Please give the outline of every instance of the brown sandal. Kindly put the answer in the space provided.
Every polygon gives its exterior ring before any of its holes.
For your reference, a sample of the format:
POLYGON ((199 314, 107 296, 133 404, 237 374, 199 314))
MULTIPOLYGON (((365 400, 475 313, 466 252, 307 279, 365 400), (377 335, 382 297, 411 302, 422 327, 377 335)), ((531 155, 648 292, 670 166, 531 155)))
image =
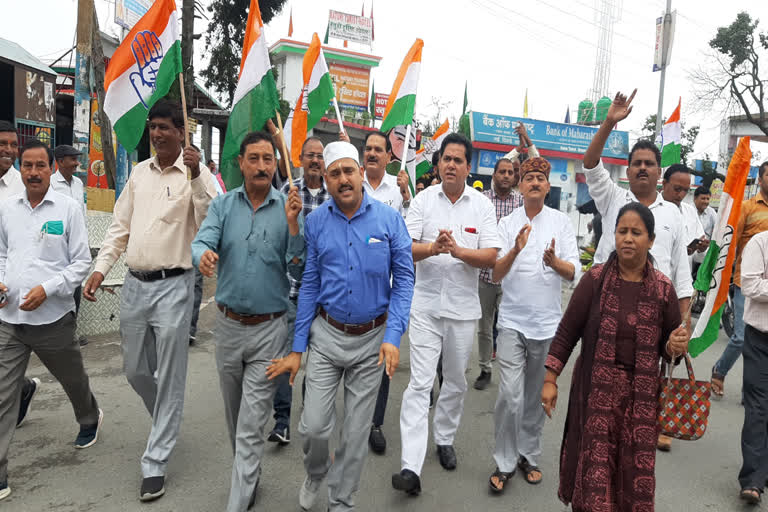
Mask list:
POLYGON ((740 499, 744 500, 749 504, 755 505, 761 503, 761 492, 759 489, 752 487, 748 487, 741 490, 740 495, 740 499))
POLYGON ((505 483, 514 475, 514 471, 512 472, 501 472, 498 467, 492 474, 489 479, 489 486, 491 490, 495 493, 502 494, 505 490, 505 483), (497 483, 494 483, 493 479, 494 477, 497 479, 497 483))
POLYGON ((525 457, 520 457, 518 463, 518 467, 523 471, 526 482, 532 485, 536 485, 540 484, 543 479, 543 474, 541 470, 536 466, 531 464, 525 457), (535 478, 534 473, 538 473, 538 478, 535 478))

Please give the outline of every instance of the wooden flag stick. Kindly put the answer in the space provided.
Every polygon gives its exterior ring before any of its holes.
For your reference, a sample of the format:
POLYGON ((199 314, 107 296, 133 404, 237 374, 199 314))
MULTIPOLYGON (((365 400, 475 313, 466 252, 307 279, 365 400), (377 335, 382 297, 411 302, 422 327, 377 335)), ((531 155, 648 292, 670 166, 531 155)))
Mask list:
POLYGON ((289 161, 285 162, 289 186, 289 187, 293 187, 293 181, 291 172, 291 168, 290 153, 288 152, 286 142, 284 136, 284 132, 280 114, 276 108, 275 112, 278 123, 279 134, 283 151, 289 161))
POLYGON ((337 119, 338 120, 340 133, 345 133, 345 130, 343 124, 343 120, 341 116, 336 96, 334 96, 333 101, 333 103, 337 119))
MULTIPOLYGON (((183 118, 184 122, 184 127, 185 147, 190 145, 190 141, 188 125, 187 107, 186 102, 184 83, 183 72, 179 72, 179 80, 181 96, 183 118)), ((188 166, 186 167, 188 180, 192 180, 191 170, 188 166)))

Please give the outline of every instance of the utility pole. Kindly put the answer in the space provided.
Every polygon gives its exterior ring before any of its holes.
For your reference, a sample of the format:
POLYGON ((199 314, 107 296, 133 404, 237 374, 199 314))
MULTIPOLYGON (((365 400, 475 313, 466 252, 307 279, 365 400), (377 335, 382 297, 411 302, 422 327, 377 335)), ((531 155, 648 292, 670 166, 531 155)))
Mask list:
POLYGON ((663 30, 662 60, 659 91, 658 104, 654 137, 655 141, 661 131, 662 123, 662 116, 666 71, 668 63, 667 58, 671 41, 671 26, 672 22, 671 7, 671 0, 666 0, 666 10, 663 23, 663 30))
POLYGON ((78 13, 76 33, 76 60, 73 127, 73 146, 81 152, 80 161, 81 167, 87 172, 89 168, 89 142, 91 99, 89 83, 91 72, 91 38, 93 18, 94 0, 78 0, 78 13))

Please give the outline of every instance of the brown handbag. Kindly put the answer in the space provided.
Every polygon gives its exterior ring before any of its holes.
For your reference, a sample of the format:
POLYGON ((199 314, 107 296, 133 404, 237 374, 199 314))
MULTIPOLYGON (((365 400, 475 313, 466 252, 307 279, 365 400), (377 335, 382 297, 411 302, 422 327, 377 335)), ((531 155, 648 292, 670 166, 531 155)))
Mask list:
POLYGON ((665 376, 667 365, 666 361, 662 361, 661 393, 659 399, 659 422, 662 434, 678 439, 687 440, 696 440, 702 437, 706 431, 711 402, 710 403, 711 385, 709 381, 696 381, 690 356, 686 353, 685 360, 689 378, 672 378, 672 368, 669 369, 669 374, 665 376))

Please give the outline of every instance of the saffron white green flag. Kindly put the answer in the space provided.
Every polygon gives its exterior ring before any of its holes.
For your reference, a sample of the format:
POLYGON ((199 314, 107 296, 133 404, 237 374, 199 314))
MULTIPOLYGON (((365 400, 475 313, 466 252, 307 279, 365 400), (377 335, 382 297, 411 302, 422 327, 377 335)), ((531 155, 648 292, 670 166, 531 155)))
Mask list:
POLYGON ((279 100, 275 81, 272 71, 259 8, 257 0, 251 0, 248 18, 246 26, 238 85, 234 94, 232 111, 228 122, 225 141, 222 151, 221 174, 228 190, 238 187, 242 182, 242 177, 237 160, 241 142, 249 132, 262 129, 268 120, 274 116, 279 104, 279 100))
POLYGON ((433 136, 422 141, 423 147, 416 152, 416 166, 415 174, 417 180, 431 169, 433 154, 439 150, 443 140, 447 135, 449 131, 449 123, 447 119, 437 130, 433 136))
POLYGON ((119 141, 128 152, 133 151, 140 141, 145 129, 149 109, 160 99, 166 95, 182 69, 180 41, 175 0, 157 0, 127 35, 113 55, 105 74, 105 93, 104 110, 112 124, 119 141))
POLYGON ((661 167, 667 167, 681 162, 681 126, 680 121, 681 101, 679 100, 678 106, 662 127, 661 139, 662 147, 661 167))
POLYGON ((406 126, 412 123, 413 119, 418 82, 421 63, 422 50, 424 43, 422 39, 417 39, 407 54, 399 70, 385 109, 381 131, 386 132, 396 126, 402 125, 406 126))

